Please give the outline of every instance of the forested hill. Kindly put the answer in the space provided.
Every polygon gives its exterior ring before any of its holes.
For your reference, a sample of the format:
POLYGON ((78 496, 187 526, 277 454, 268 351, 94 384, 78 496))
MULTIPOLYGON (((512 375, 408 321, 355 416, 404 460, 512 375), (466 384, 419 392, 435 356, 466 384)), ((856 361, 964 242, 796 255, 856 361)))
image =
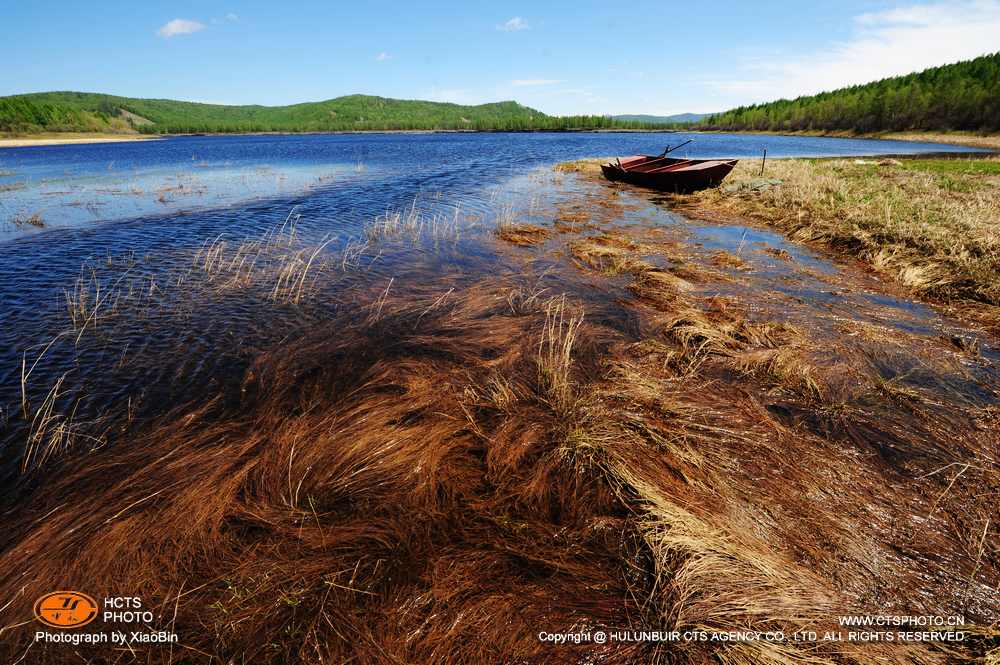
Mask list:
POLYGON ((947 130, 1000 131, 1000 52, 971 60, 929 69, 920 72, 808 96, 737 108, 711 116, 699 124, 700 129, 790 131, 813 130, 844 130, 860 132, 914 130, 947 130))
MULTIPOLYGON (((163 134, 173 133, 353 131, 378 130, 463 130, 663 129, 664 125, 642 116, 550 116, 512 101, 470 106, 426 101, 402 100, 357 94, 324 101, 282 106, 232 106, 159 99, 139 99, 93 93, 50 92, 0 97, 0 134, 30 134, 44 132, 137 132, 163 134)), ((860 133, 909 130, 947 130, 1000 131, 1000 52, 971 60, 929 69, 921 72, 809 96, 742 107, 707 117, 693 126, 697 129, 779 131, 852 131, 860 133)))
POLYGON ((471 106, 424 101, 400 100, 364 95, 352 95, 324 101, 284 106, 231 106, 158 99, 143 99, 77 92, 51 92, 0 97, 0 132, 28 134, 41 132, 80 131, 168 133, 356 131, 371 130, 527 130, 560 129, 639 128, 649 126, 642 122, 620 121, 604 116, 584 116, 562 117, 550 116, 512 101, 471 106))

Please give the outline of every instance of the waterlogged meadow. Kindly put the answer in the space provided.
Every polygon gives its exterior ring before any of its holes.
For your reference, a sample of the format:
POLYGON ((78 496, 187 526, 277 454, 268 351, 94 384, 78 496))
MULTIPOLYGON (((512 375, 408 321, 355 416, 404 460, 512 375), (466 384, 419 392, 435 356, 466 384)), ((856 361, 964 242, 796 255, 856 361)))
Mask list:
POLYGON ((30 642, 31 602, 54 585, 103 595, 140 594, 179 643, 133 647, 149 662, 620 662, 651 663, 950 662, 984 656, 996 640, 997 533, 1000 361, 995 333, 913 299, 909 287, 735 217, 692 220, 671 197, 611 185, 576 167, 491 165, 479 154, 390 182, 377 164, 348 183, 238 208, 33 235, 2 256, 43 299, 34 312, 8 285, 15 325, 4 361, 4 511, 9 525, 0 539, 2 653, 41 663, 66 661, 66 647, 30 642), (794 641, 796 631, 837 632, 841 615, 962 615, 962 641, 794 641), (715 642, 540 640, 538 636, 596 633, 759 633, 768 639, 715 642), (86 259, 71 272, 49 271, 24 248, 48 238, 61 239, 60 254, 86 259), (175 229, 177 242, 160 242, 164 229, 175 229))

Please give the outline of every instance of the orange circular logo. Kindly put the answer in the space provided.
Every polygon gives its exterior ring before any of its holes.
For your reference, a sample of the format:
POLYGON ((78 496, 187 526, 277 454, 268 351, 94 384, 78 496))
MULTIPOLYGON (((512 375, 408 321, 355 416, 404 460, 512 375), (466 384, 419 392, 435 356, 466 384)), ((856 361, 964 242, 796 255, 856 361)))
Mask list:
POLYGON ((95 600, 87 594, 71 591, 57 591, 45 595, 38 599, 34 606, 35 617, 41 622, 49 627, 64 629, 81 627, 91 622, 98 615, 98 606, 95 600))

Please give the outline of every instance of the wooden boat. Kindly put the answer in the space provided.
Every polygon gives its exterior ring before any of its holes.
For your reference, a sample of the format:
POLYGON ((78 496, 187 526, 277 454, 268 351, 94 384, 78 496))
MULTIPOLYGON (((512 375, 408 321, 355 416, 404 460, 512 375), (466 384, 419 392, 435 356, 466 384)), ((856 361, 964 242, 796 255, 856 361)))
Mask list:
POLYGON ((718 185, 730 172, 739 160, 682 159, 669 157, 664 155, 655 156, 641 155, 618 160, 614 163, 602 165, 602 172, 607 179, 614 181, 621 181, 658 190, 680 193, 696 191, 718 185))

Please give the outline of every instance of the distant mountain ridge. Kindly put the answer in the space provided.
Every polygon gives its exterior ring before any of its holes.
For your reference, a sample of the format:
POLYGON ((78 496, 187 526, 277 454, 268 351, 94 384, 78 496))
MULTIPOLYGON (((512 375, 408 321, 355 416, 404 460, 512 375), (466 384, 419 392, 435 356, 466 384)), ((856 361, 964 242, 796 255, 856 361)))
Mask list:
POLYGON ((323 101, 281 106, 242 105, 232 106, 161 99, 144 99, 83 92, 46 92, 0 97, 0 132, 27 133, 71 131, 134 132, 165 134, 174 133, 371 131, 386 130, 493 130, 636 129, 653 127, 642 122, 616 120, 606 116, 550 116, 511 100, 472 106, 438 102, 394 99, 367 95, 350 95, 323 101))
POLYGON ((662 116, 642 114, 634 114, 618 115, 612 116, 615 120, 638 122, 652 124, 682 124, 698 122, 712 115, 713 114, 685 113, 666 116, 662 116))

